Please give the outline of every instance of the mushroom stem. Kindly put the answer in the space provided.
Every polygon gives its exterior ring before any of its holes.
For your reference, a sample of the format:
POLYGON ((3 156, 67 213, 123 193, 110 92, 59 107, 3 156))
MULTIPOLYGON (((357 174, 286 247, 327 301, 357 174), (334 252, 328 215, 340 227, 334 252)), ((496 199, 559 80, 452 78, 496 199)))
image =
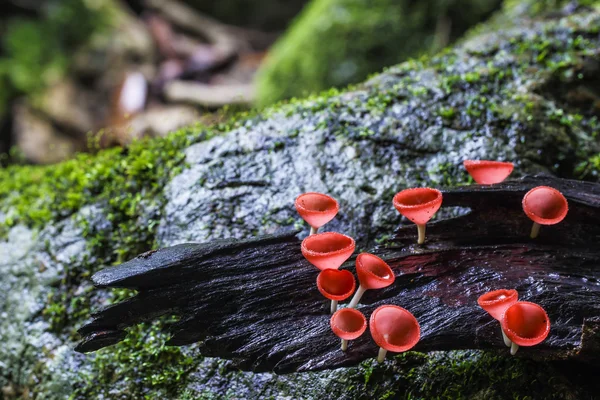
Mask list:
POLYGON ((359 285, 359 287, 348 306, 350 308, 356 308, 361 298, 367 289, 365 287, 364 289, 362 285, 359 285))
POLYGON ((418 232, 418 244, 423 244, 425 240, 425 236, 426 226, 424 223, 423 225, 417 224, 418 232))
POLYGON ((510 354, 513 355, 515 355, 519 348, 519 345, 515 344, 517 343, 512 342, 510 350, 510 354))
POLYGON ((507 336, 502 328, 501 329, 502 334, 504 342, 504 343, 507 347, 511 347, 512 342, 511 341, 507 336))
POLYGON ((331 301, 331 305, 330 310, 332 315, 333 314, 337 311, 338 306, 338 302, 337 300, 333 300, 331 301))
POLYGON ((541 225, 535 222, 534 222, 532 227, 530 236, 533 240, 534 239, 538 236, 540 229, 541 225))
POLYGON ((341 342, 341 349, 342 351, 346 351, 348 347, 348 340, 342 339, 341 342))
POLYGON ((377 360, 380 364, 381 363, 385 360, 387 352, 388 351, 381 347, 380 348, 378 354, 377 360))
POLYGON ((319 229, 311 226, 310 233, 309 235, 313 235, 317 233, 318 230, 319 229))

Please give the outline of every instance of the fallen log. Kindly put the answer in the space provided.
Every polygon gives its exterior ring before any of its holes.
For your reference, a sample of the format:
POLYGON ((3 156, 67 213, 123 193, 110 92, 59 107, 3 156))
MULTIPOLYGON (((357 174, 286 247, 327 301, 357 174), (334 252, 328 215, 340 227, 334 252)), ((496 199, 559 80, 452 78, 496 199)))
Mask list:
MULTIPOLYGON (((401 227, 394 236, 369 251, 385 259, 396 273, 396 282, 386 289, 367 291, 358 307, 368 318, 375 308, 384 304, 400 305, 413 313, 421 324, 421 339, 414 350, 423 351, 463 349, 501 349, 506 352, 497 322, 476 305, 477 297, 487 291, 500 288, 516 288, 521 299, 540 303, 548 312, 552 325, 549 337, 538 346, 520 349, 518 356, 546 359, 572 359, 600 365, 600 184, 537 176, 490 186, 473 185, 444 190, 443 207, 459 207, 466 212, 461 216, 428 224, 427 241, 422 247, 416 244, 415 225, 401 227), (569 201, 570 212, 561 224, 543 228, 536 240, 528 238, 532 223, 522 211, 521 198, 531 187, 546 185, 559 189, 569 201)), ((242 241, 217 241, 201 244, 183 244, 146 253, 126 263, 100 271, 91 278, 97 287, 124 287, 140 291, 135 297, 95 312, 92 320, 79 330, 83 338, 75 350, 89 352, 117 343, 125 337, 127 327, 165 315, 177 315, 181 319, 169 327, 172 336, 167 344, 180 346, 200 342, 202 355, 235 359, 241 369, 282 373, 326 369, 352 365, 376 355, 377 347, 368 332, 350 344, 347 353, 339 350, 339 341, 329 328, 329 302, 320 295, 315 284, 318 271, 302 257, 296 231, 242 241)), ((352 259, 343 266, 355 273, 352 259)))

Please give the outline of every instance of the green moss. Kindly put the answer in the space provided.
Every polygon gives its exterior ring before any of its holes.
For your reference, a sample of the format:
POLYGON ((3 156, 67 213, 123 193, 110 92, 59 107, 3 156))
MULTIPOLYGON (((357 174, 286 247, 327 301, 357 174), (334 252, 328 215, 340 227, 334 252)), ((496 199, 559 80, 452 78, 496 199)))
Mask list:
POLYGON ((259 73, 258 84, 258 99, 260 104, 265 105, 279 100, 318 92, 333 86, 339 87, 362 80, 372 73, 399 62, 409 57, 440 50, 440 38, 436 36, 436 29, 444 20, 449 24, 451 40, 455 39, 470 26, 484 18, 499 5, 500 0, 469 0, 468 4, 452 0, 448 1, 432 0, 418 2, 391 0, 313 0, 303 11, 288 31, 272 49, 266 62, 259 73), (458 12, 458 7, 469 7, 469 14, 458 12))
POLYGON ((108 349, 103 349, 87 357, 91 358, 90 367, 77 376, 77 381, 73 383, 75 389, 71 398, 114 398, 112 391, 117 387, 120 393, 127 398, 138 399, 172 398, 180 389, 188 374, 196 368, 201 359, 186 355, 179 347, 165 346, 166 335, 160 331, 163 323, 173 321, 165 321, 151 324, 144 324, 131 328, 128 335, 121 343, 108 349))

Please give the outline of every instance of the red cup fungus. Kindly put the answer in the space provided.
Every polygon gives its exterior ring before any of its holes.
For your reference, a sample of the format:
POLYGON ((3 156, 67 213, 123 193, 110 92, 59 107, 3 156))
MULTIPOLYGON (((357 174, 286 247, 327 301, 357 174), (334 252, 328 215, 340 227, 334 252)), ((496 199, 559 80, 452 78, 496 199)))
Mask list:
POLYGON ((366 331, 367 323, 365 316, 359 311, 355 309, 343 308, 334 313, 330 320, 330 324, 333 331, 341 340, 341 350, 346 352, 349 340, 353 340, 361 336, 366 331))
POLYGON ((511 354, 514 355, 520 346, 533 346, 538 344, 545 340, 549 333, 550 329, 550 321, 548 316, 544 309, 537 304, 523 301, 519 301, 509 307, 505 312, 501 321, 502 328, 508 337, 512 342, 511 350, 511 354))
POLYGON ((311 227, 310 235, 316 234, 319 228, 333 219, 339 211, 339 206, 337 201, 328 195, 314 192, 311 192, 302 194, 295 199, 295 207, 300 215, 311 227))
POLYGON ((393 203, 396 209, 404 216, 416 224, 418 228, 418 244, 423 244, 425 240, 425 228, 426 224, 439 209, 442 203, 442 194, 439 190, 430 188, 410 188, 402 191, 396 194, 393 199, 393 203))
POLYGON ((355 249, 355 241, 350 237, 339 233, 331 232, 311 235, 307 237, 302 241, 301 248, 302 253, 306 259, 320 270, 331 269, 337 269, 351 256, 355 249))
POLYGON ((506 162, 483 160, 465 160, 463 164, 470 175, 478 184, 489 185, 499 183, 503 181, 512 173, 514 166, 512 162, 506 162))
POLYGON ((532 239, 538 236, 541 225, 553 225, 562 221, 568 213, 568 202, 561 192, 553 188, 545 186, 540 186, 532 189, 525 194, 522 203, 523 209, 526 214, 534 223, 530 235, 532 239))
POLYGON ((317 278, 317 288, 324 297, 331 300, 331 314, 335 313, 337 309, 338 301, 345 300, 354 292, 356 285, 354 277, 350 271, 333 269, 325 269, 320 272, 317 278))
MULTIPOLYGON (((512 305, 518 301, 518 294, 516 290, 512 289, 508 290, 504 289, 497 290, 488 292, 480 296, 477 301, 479 306, 491 315, 495 320, 501 321, 505 311, 512 305)), ((511 347, 511 342, 502 329, 501 330, 504 342, 507 347, 511 347)))
POLYGON ((371 334, 374 340, 380 348, 377 360, 382 363, 388 351, 397 352, 403 352, 408 350, 415 346, 420 338, 420 327, 418 322, 414 316, 408 311, 401 307, 393 305, 383 305, 375 310, 372 314, 370 320, 370 328, 371 334))
POLYGON ((348 307, 352 308, 356 307, 365 291, 371 289, 380 289, 391 285, 395 280, 395 275, 387 263, 380 258, 370 253, 360 253, 356 259, 356 270, 360 284, 358 289, 348 307))

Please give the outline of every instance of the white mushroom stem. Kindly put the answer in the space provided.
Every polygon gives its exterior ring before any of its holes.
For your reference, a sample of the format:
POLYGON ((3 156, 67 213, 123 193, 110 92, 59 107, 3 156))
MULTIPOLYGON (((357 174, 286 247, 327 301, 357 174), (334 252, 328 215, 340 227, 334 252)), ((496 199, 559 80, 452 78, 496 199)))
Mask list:
POLYGON ((426 226, 425 224, 421 225, 417 224, 418 232, 418 244, 423 244, 425 241, 425 236, 426 226))
POLYGON ((540 229, 541 225, 535 222, 534 222, 532 227, 530 236, 533 240, 534 239, 538 236, 540 229))
POLYGON ((367 289, 362 287, 362 285, 359 285, 359 287, 348 306, 350 308, 356 308, 361 298, 367 289))
POLYGON ((346 351, 348 347, 348 340, 342 339, 341 342, 341 349, 342 351, 346 351))
POLYGON ((338 305, 338 301, 336 300, 332 300, 331 303, 331 309, 330 307, 331 314, 333 314, 337 311, 338 305))
POLYGON ((512 342, 510 350, 510 354, 513 355, 515 355, 519 348, 519 345, 515 344, 517 343, 512 342))
POLYGON ((511 347, 512 342, 511 341, 507 336, 503 330, 501 329, 502 334, 504 343, 507 347, 511 347))
POLYGON ((388 351, 381 347, 380 347, 377 359, 378 362, 381 363, 385 360, 387 352, 388 351))
POLYGON ((507 336, 501 327, 502 336, 503 336, 504 343, 507 347, 511 347, 512 342, 511 341, 507 336))

